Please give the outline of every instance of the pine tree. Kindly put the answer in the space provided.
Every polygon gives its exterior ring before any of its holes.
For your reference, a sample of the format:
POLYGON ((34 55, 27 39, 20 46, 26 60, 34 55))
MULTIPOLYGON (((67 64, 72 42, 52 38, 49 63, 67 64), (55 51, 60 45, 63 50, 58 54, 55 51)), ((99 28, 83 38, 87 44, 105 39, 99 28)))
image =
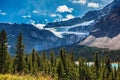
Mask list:
POLYGON ((16 49, 16 56, 15 61, 17 72, 23 72, 25 69, 25 60, 24 49, 24 45, 22 41, 23 39, 22 34, 20 33, 17 40, 16 49))
POLYGON ((37 56, 37 61, 38 71, 40 71, 41 64, 40 60, 41 60, 39 53, 37 56))
POLYGON ((62 48, 60 51, 60 58, 63 65, 64 71, 65 69, 65 73, 67 73, 66 60, 66 52, 65 48, 62 48))
POLYGON ((114 71, 113 75, 116 80, 117 76, 117 71, 115 66, 114 69, 113 73, 114 71))
POLYGON ((105 60, 105 66, 107 70, 108 68, 108 72, 111 72, 111 66, 110 59, 106 57, 105 60))
POLYGON ((98 74, 99 66, 99 62, 97 53, 95 53, 94 60, 94 64, 95 70, 96 78, 98 78, 98 74))
POLYGON ((9 54, 8 53, 8 49, 7 45, 8 47, 7 40, 7 35, 5 31, 6 30, 2 30, 0 34, 0 73, 6 73, 11 72, 11 64, 12 62, 9 54))
POLYGON ((41 57, 41 70, 45 73, 47 73, 47 66, 48 68, 47 63, 46 52, 44 51, 43 50, 41 57))
POLYGON ((54 51, 52 49, 50 52, 50 68, 51 76, 54 77, 55 69, 55 58, 54 51))
POLYGON ((34 48, 32 51, 32 66, 33 72, 34 72, 38 71, 37 58, 37 54, 34 48))
POLYGON ((74 55, 71 51, 70 58, 71 63, 74 63, 74 55))
POLYGON ((51 67, 53 67, 55 62, 55 57, 53 49, 50 53, 50 57, 51 67))
POLYGON ((58 80, 62 80, 64 72, 62 63, 60 59, 58 61, 57 68, 58 80))
POLYGON ((99 62, 97 53, 95 53, 94 60, 94 64, 97 71, 99 68, 99 62))
POLYGON ((85 72, 84 68, 85 68, 83 59, 79 59, 79 71, 78 72, 79 76, 79 80, 84 80, 85 78, 85 74, 84 76, 85 72))
POLYGON ((25 70, 28 74, 29 72, 29 57, 27 53, 25 57, 26 66, 25 70))
POLYGON ((120 80, 120 63, 118 61, 118 67, 117 72, 117 76, 116 80, 120 80))
POLYGON ((29 55, 29 59, 28 68, 29 73, 33 72, 32 71, 32 62, 31 55, 29 55))

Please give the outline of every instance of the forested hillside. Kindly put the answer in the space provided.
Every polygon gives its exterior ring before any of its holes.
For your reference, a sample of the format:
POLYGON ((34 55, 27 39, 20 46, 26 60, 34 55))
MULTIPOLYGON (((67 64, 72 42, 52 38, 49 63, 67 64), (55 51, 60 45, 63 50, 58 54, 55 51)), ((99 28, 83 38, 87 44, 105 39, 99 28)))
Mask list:
MULTIPOLYGON (((68 53, 65 48, 61 48, 58 53, 58 56, 55 56, 55 54, 53 50, 50 51, 49 55, 46 55, 46 52, 44 51, 40 53, 38 53, 34 48, 30 54, 24 52, 24 48, 25 46, 22 40, 23 40, 22 33, 20 33, 16 42, 16 52, 15 56, 10 56, 9 51, 8 53, 7 36, 5 30, 2 30, 0 33, 0 73, 3 74, 19 74, 19 76, 22 75, 22 76, 30 74, 39 77, 35 79, 37 80, 41 80, 39 75, 43 75, 43 76, 47 75, 51 77, 47 79, 50 80, 48 79, 61 80, 120 80, 120 66, 119 59, 117 60, 116 61, 118 65, 118 67, 112 67, 111 65, 111 61, 109 57, 105 56, 101 58, 100 59, 98 53, 95 53, 94 58, 94 63, 93 65, 89 65, 86 59, 85 59, 80 56, 79 57, 79 58, 75 60, 74 55, 74 53, 68 53), (78 61, 79 63, 80 64, 76 64, 75 61, 78 61)), ((25 78, 21 78, 21 80, 23 79, 26 80, 25 78)), ((4 78, 0 78, 5 80, 4 78)), ((7 79, 10 80, 10 79, 11 78, 7 79)), ((85 53, 88 54, 90 53, 85 53)))

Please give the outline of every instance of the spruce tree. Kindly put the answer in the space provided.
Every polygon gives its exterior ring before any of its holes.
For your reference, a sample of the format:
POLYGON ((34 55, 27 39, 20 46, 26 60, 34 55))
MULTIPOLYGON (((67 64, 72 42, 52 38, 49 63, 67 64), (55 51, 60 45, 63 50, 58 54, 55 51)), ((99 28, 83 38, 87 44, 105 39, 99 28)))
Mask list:
POLYGON ((63 66, 61 60, 59 59, 58 61, 57 68, 58 80, 62 80, 64 73, 63 66))
POLYGON ((63 65, 64 71, 65 69, 65 73, 67 73, 67 69, 66 62, 66 52, 65 48, 62 48, 60 51, 60 58, 63 65))
POLYGON ((15 61, 17 72, 23 72, 25 69, 26 64, 25 66, 25 60, 24 49, 24 45, 22 39, 23 41, 22 33, 20 33, 17 40, 16 47, 16 56, 15 61))
POLYGON ((26 66, 25 70, 28 74, 29 72, 29 57, 27 53, 25 57, 26 66))
POLYGON ((40 71, 41 63, 40 61, 41 59, 39 54, 37 54, 37 61, 38 71, 40 71))
POLYGON ((38 70, 37 59, 37 54, 34 48, 32 51, 32 66, 33 72, 36 72, 38 70))
POLYGON ((55 66, 54 65, 55 59, 55 57, 53 49, 50 53, 50 57, 51 67, 55 66))
POLYGON ((47 52, 43 51, 41 57, 41 70, 45 73, 47 73, 47 66, 48 68, 47 64, 47 60, 46 53, 47 52))
POLYGON ((94 64, 95 70, 96 78, 98 78, 98 74, 99 66, 99 62, 97 53, 95 53, 94 60, 94 64))
POLYGON ((110 71, 111 73, 112 68, 111 70, 111 65, 110 60, 107 56, 105 59, 105 66, 109 73, 110 71))
POLYGON ((0 34, 0 73, 6 73, 11 72, 11 64, 12 62, 9 54, 8 53, 8 46, 7 39, 7 35, 5 31, 6 30, 2 30, 0 34))

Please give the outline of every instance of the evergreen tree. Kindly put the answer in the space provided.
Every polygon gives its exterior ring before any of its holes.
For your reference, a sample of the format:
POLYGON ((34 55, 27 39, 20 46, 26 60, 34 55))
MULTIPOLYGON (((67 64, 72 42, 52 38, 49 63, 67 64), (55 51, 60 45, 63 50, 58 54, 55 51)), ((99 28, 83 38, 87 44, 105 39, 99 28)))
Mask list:
POLYGON ((64 72, 62 63, 60 59, 58 61, 57 68, 58 80, 62 80, 64 72))
POLYGON ((52 49, 50 52, 50 66, 51 76, 54 77, 55 73, 54 75, 55 71, 55 58, 54 51, 52 49))
POLYGON ((36 72, 38 70, 37 59, 37 54, 34 48, 32 51, 32 66, 33 72, 36 72))
POLYGON ((29 57, 27 53, 25 57, 26 66, 25 70, 28 74, 30 72, 29 69, 29 57))
POLYGON ((50 53, 50 57, 51 67, 53 67, 55 62, 55 57, 53 49, 50 53))
POLYGON ((110 73, 112 69, 111 70, 111 65, 110 60, 107 56, 105 59, 105 66, 109 73, 110 73))
POLYGON ((41 61, 40 55, 37 55, 37 61, 38 71, 40 71, 41 64, 40 59, 41 61))
POLYGON ((60 51, 60 58, 63 65, 64 71, 65 69, 65 73, 67 73, 66 60, 66 52, 65 48, 62 48, 60 51))
POLYGON ((72 62, 74 65, 74 56, 73 52, 71 52, 70 57, 71 64, 72 62))
POLYGON ((41 68, 44 73, 47 73, 47 66, 48 68, 47 63, 46 52, 44 51, 43 50, 41 57, 41 68))
POLYGON ((22 41, 23 40, 22 33, 20 33, 17 40, 16 49, 16 57, 15 61, 17 72, 23 72, 25 69, 25 60, 24 49, 24 45, 22 41))
POLYGON ((6 73, 11 72, 11 64, 12 62, 9 54, 8 53, 8 48, 7 39, 7 35, 5 31, 6 30, 2 30, 0 34, 0 73, 6 73))
POLYGON ((95 53, 94 60, 94 64, 95 70, 96 78, 98 78, 98 74, 99 66, 99 62, 97 53, 95 53))
POLYGON ((79 76, 79 80, 89 80, 91 78, 88 76, 87 65, 84 63, 86 63, 83 59, 79 59, 79 71, 78 72, 79 76))

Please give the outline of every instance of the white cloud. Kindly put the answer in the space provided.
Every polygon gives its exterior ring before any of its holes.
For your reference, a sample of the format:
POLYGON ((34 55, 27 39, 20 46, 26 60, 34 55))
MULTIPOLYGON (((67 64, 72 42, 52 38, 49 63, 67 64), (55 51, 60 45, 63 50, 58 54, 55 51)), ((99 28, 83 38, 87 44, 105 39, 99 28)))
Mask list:
POLYGON ((71 8, 70 8, 66 5, 62 5, 58 7, 56 11, 61 13, 66 12, 68 12, 73 13, 71 12, 75 9, 71 8))
POLYGON ((0 15, 6 15, 8 13, 6 13, 1 10, 0 11, 0 15))
POLYGON ((29 23, 31 24, 35 24, 35 21, 34 20, 30 20, 29 23))
POLYGON ((63 18, 62 21, 65 21, 76 17, 71 14, 70 14, 65 17, 67 18, 63 18))
POLYGON ((72 3, 81 4, 86 4, 87 1, 85 0, 72 0, 72 3))
POLYGON ((31 18, 31 15, 25 15, 21 17, 23 18, 27 19, 25 18, 31 18))
POLYGON ((38 14, 40 12, 36 10, 33 10, 34 15, 35 14, 38 14))
POLYGON ((99 8, 100 6, 100 4, 98 3, 90 2, 90 4, 89 2, 87 6, 93 8, 99 8))
POLYGON ((56 17, 58 15, 54 14, 49 15, 52 17, 56 17))

